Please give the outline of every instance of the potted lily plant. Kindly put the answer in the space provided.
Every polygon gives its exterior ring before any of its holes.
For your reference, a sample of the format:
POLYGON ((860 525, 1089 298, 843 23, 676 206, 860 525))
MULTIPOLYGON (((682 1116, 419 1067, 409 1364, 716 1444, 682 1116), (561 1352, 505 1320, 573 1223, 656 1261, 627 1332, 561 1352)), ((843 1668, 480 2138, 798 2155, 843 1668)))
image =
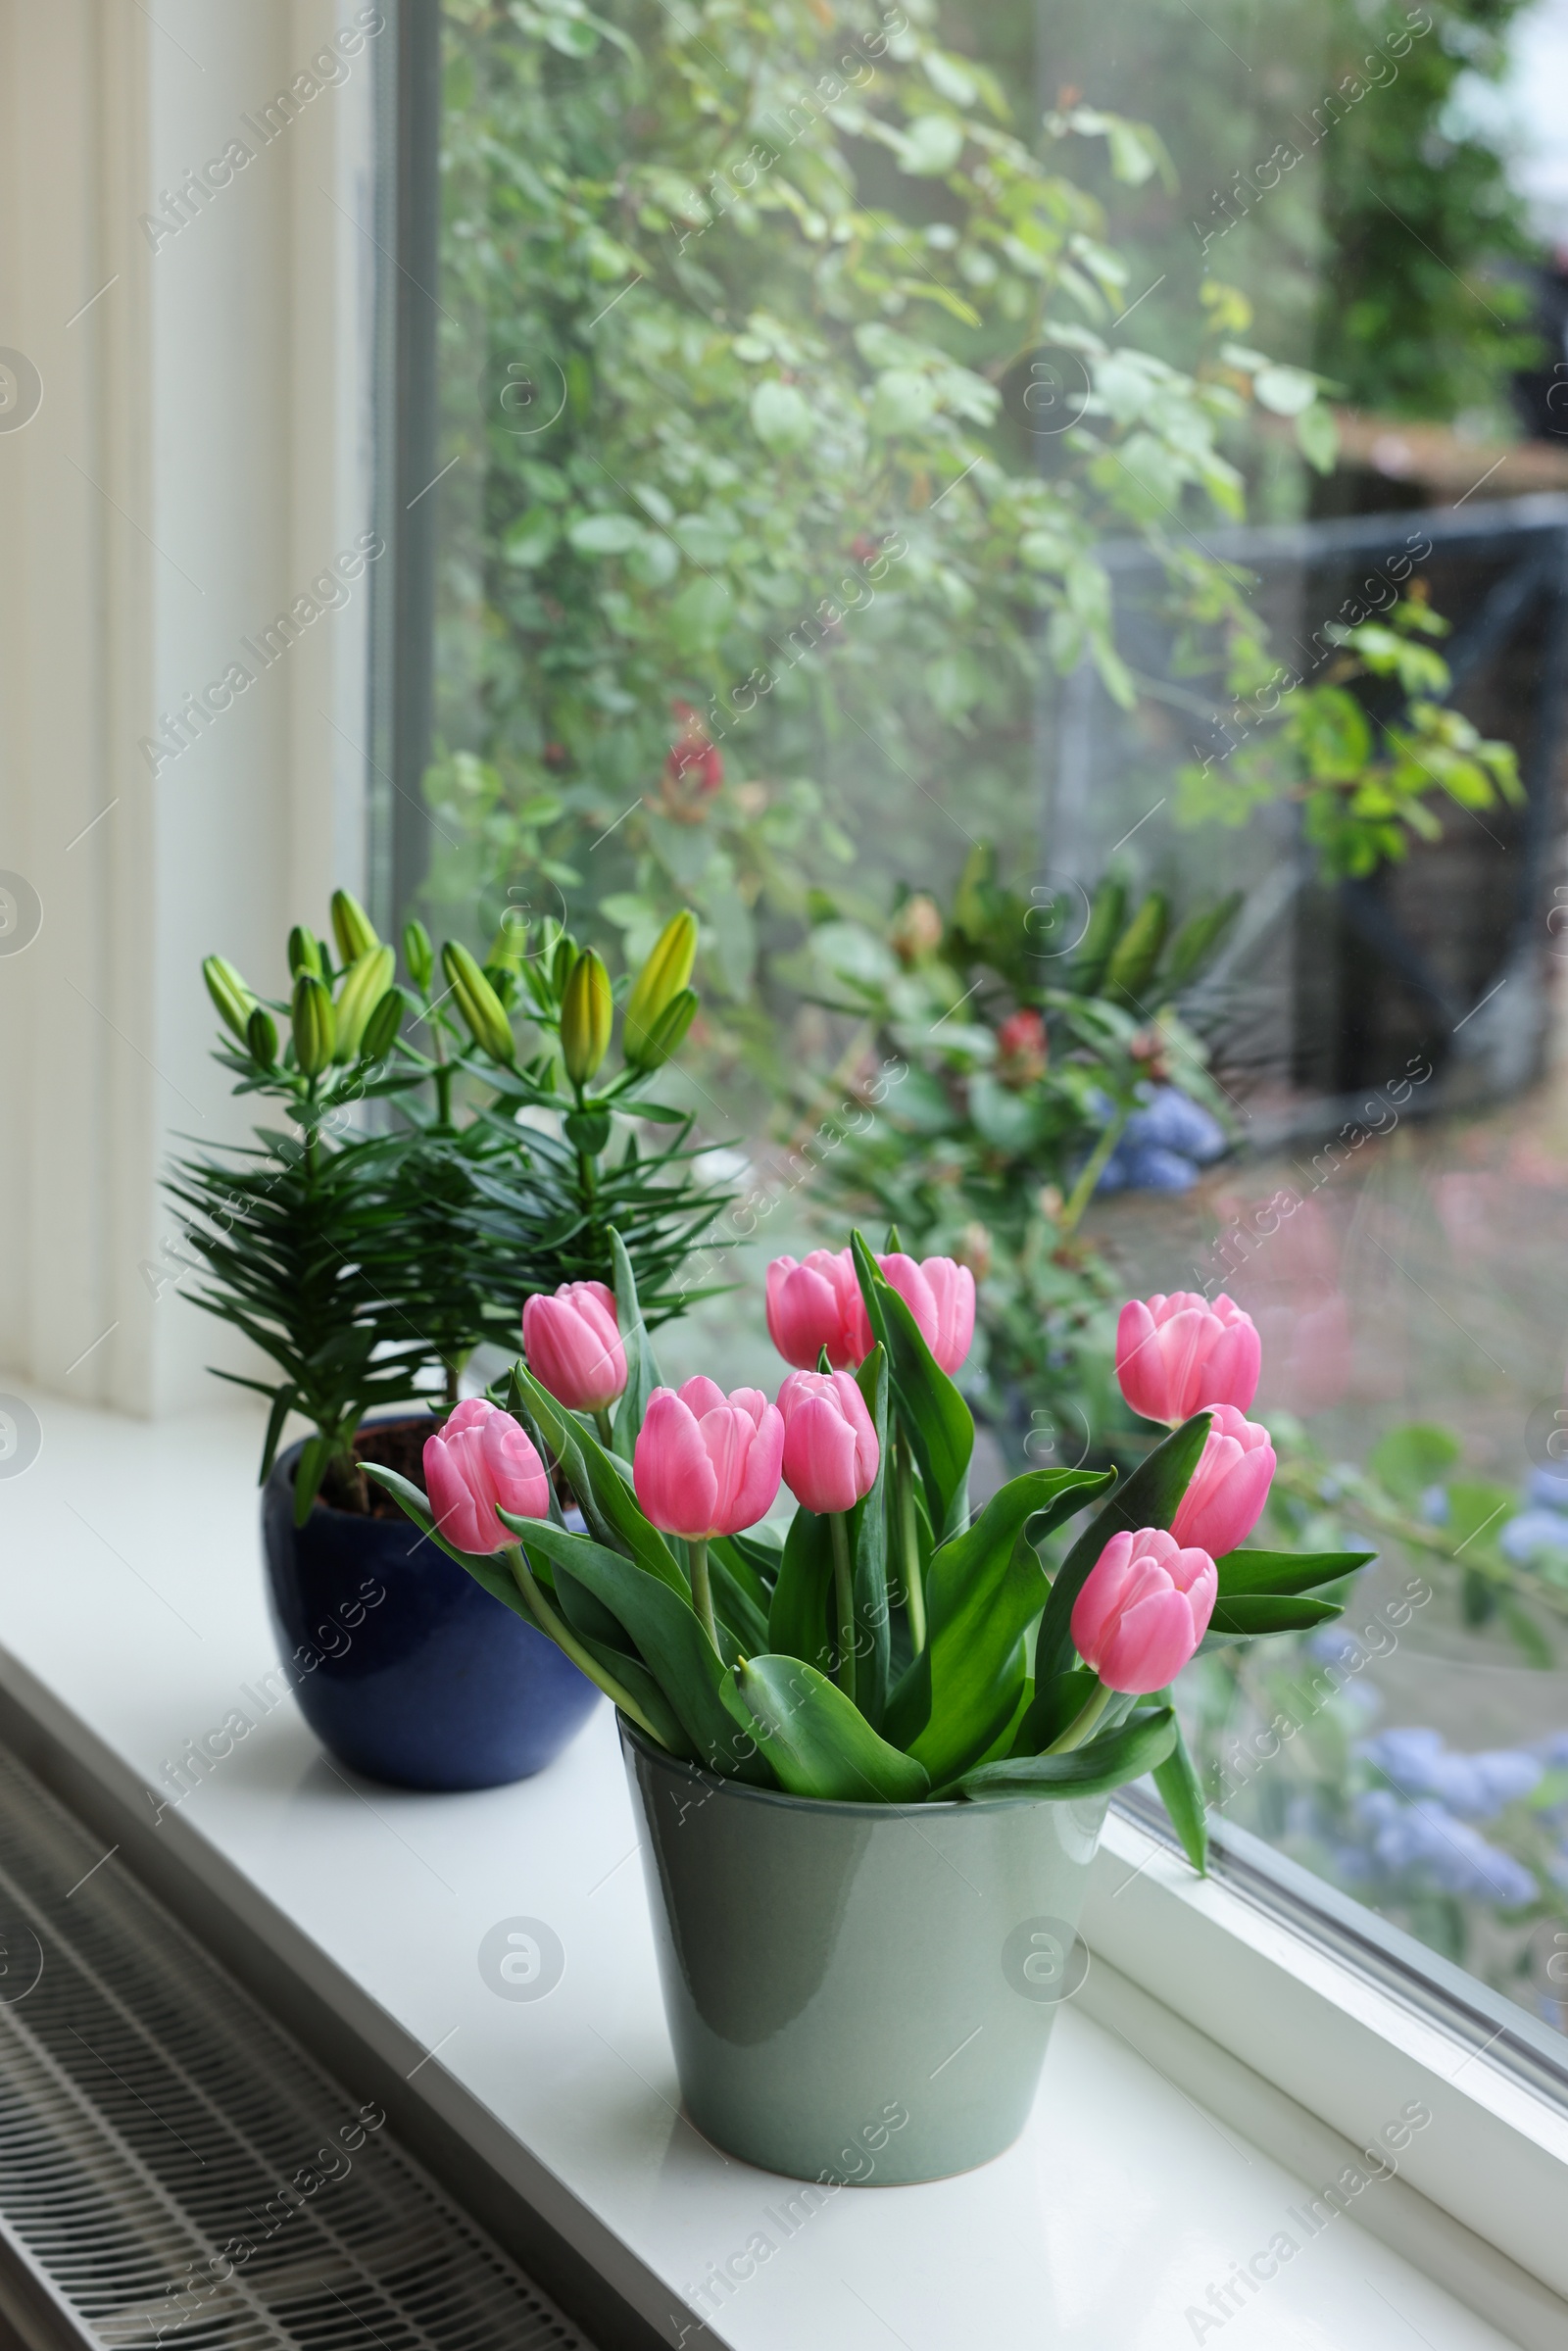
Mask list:
POLYGON ((1201 1642, 1317 1625, 1340 1612, 1332 1588, 1372 1554, 1283 1555, 1242 1547, 1263 1509, 1275 1462, 1266 1431, 1245 1418, 1260 1372, 1257 1331, 1232 1302, 1183 1295, 1129 1302, 1121 1316, 1117 1368, 1130 1404, 1166 1431, 1136 1471, 1039 1470, 1015 1478, 971 1515, 966 1485, 974 1423, 953 1379, 973 1333, 973 1278, 953 1260, 873 1254, 858 1234, 848 1249, 770 1268, 768 1325, 792 1368, 775 1398, 695 1378, 676 1393, 662 1386, 641 1325, 610 1445, 538 1347, 456 1433, 426 1447, 426 1492, 385 1467, 369 1470, 421 1530, 612 1696, 637 1806, 667 2013, 688 2115, 719 2147, 770 2170, 816 2180, 867 2177, 883 2184, 944 2177, 990 2159, 1018 2135, 1034 2096, 1054 2014, 1053 1976, 1070 1941, 1110 1791, 1151 1772, 1196 1867, 1205 1865, 1203 1804, 1171 1699, 1171 1683, 1201 1642), (783 1482, 798 1503, 782 1541, 762 1529, 783 1482), (548 1463, 581 1502, 583 1531, 564 1525, 548 1463))
MULTIPOLYGON (((552 927, 529 954, 526 933, 505 928, 484 967, 456 942, 436 953, 417 921, 403 933, 407 984, 358 903, 337 892, 329 940, 297 926, 289 939, 290 997, 265 1002, 223 958, 210 956, 203 973, 226 1033, 217 1057, 282 1117, 246 1150, 179 1161, 170 1188, 184 1213, 188 1263, 206 1273, 193 1301, 236 1327, 272 1360, 272 1377, 224 1373, 270 1402, 261 1469, 270 1605, 303 1713, 333 1755, 373 1778, 427 1789, 494 1786, 543 1768, 582 1724, 599 1693, 568 1656, 409 1530, 366 1470, 371 1460, 416 1469, 427 1439, 459 1402, 459 1376, 476 1345, 515 1334, 523 1305, 560 1320, 583 1289, 611 1298, 618 1249, 656 1322, 684 1303, 671 1288, 691 1236, 722 1202, 692 1176, 688 1118, 642 1097, 678 1047, 698 1002, 689 985, 697 932, 689 914, 672 921, 625 998, 620 1067, 609 1069, 616 997, 602 960, 552 927), (642 1154, 622 1109, 675 1129, 668 1149, 642 1154), (395 1104, 395 1125, 368 1132, 362 1104, 395 1104), (555 1127, 517 1123, 522 1108, 555 1112, 555 1127), (312 1433, 284 1447, 289 1415, 303 1416, 312 1433)), ((626 1371, 615 1338, 594 1392, 615 1396, 626 1371)))

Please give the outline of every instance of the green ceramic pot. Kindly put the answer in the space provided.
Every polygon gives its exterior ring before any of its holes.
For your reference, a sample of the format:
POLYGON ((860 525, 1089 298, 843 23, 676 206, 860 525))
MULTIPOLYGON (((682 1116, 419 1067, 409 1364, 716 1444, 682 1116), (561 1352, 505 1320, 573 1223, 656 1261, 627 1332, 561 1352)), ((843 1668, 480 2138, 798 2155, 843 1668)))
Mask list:
POLYGON ((717 2147, 769 2171, 824 2182, 894 2185, 950 2177, 991 2160, 1017 2139, 1032 2107, 1056 2008, 1081 1981, 1088 1957, 1073 1936, 1107 1802, 1016 1800, 909 1806, 824 1802, 762 1790, 675 1760, 619 1722, 629 1778, 646 1826, 643 1851, 666 2009, 686 2112, 717 2147))

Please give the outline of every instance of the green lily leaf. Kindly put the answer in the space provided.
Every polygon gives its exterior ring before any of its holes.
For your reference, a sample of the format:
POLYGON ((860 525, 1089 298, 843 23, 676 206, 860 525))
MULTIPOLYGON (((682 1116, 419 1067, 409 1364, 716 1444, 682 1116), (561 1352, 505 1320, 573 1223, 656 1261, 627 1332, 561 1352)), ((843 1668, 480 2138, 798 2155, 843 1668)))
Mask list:
POLYGON ((297 1393, 293 1386, 285 1383, 277 1392, 272 1403, 266 1434, 261 1470, 258 1483, 265 1487, 272 1469, 287 1415, 295 1406, 297 1393))
POLYGON ((1219 1593, 1222 1599, 1243 1594, 1296 1594, 1353 1574, 1378 1556, 1373 1550, 1304 1553, 1235 1550, 1216 1561, 1219 1593))
POLYGON ((1310 1629, 1342 1616, 1344 1604, 1300 1596, 1265 1594, 1220 1597, 1216 1603, 1208 1629, 1209 1636, 1246 1637, 1310 1629))
POLYGON ((529 1553, 538 1552, 568 1571, 624 1628, 702 1761, 712 1769, 761 1785, 772 1785, 772 1772, 748 1745, 756 1733, 745 1711, 729 1703, 728 1677, 688 1598, 635 1563, 583 1536, 543 1522, 502 1513, 529 1553))
POLYGON ((833 1582, 833 1559, 829 1520, 801 1507, 790 1523, 768 1615, 768 1649, 773 1653, 791 1655, 826 1673, 832 1670, 835 1646, 830 1610, 833 1582))
POLYGON ((984 1753, 999 1736, 1016 1707, 1027 1666, 1023 1634, 1048 1603, 1052 1589, 1032 1545, 1112 1483, 1110 1473, 1076 1470, 1033 1471, 1010 1481, 988 1502, 972 1526, 935 1550, 927 1583, 928 1644, 921 1656, 925 1669, 906 1695, 902 1682, 886 1727, 923 1762, 934 1780, 950 1780, 984 1753), (930 1691, 925 1720, 913 1721, 920 1687, 930 1691))
POLYGON ((305 1441, 295 1472, 293 1522, 296 1527, 304 1527, 317 1498, 321 1482, 334 1448, 330 1439, 318 1435, 305 1441))
POLYGON ((883 1741, 837 1686, 809 1665, 793 1656, 766 1655, 738 1663, 734 1683, 758 1729, 762 1749, 786 1791, 797 1795, 850 1801, 914 1803, 929 1792, 929 1776, 918 1762, 883 1741))
POLYGON ((620 1234, 612 1227, 610 1234, 614 1269, 613 1286, 617 1319, 627 1363, 627 1384, 615 1408, 612 1425, 613 1450, 629 1462, 653 1390, 662 1384, 638 1297, 635 1273, 620 1234))
POLYGON ((907 1435, 926 1489, 930 1523, 945 1537, 960 1530, 968 1519, 967 1479, 974 1435, 973 1417, 956 1386, 935 1361, 905 1300, 883 1278, 861 1234, 854 1232, 850 1244, 873 1336, 888 1352, 891 1398, 901 1427, 907 1435))
MULTIPOLYGON (((1190 1862, 1200 1875, 1206 1874, 1208 1841, 1203 1792, 1178 1720, 1171 1751, 1153 1769, 1154 1785, 1179 1835, 1190 1862)), ((1159 1693, 1161 1700, 1168 1706, 1172 1695, 1168 1690, 1159 1693)))
POLYGON ((1120 1728, 1061 1755, 1018 1755, 971 1769, 939 1795, 957 1794, 974 1800, 1000 1796, 1075 1797, 1105 1793, 1159 1767, 1172 1750, 1177 1734, 1174 1712, 1167 1708, 1135 1718, 1120 1728))

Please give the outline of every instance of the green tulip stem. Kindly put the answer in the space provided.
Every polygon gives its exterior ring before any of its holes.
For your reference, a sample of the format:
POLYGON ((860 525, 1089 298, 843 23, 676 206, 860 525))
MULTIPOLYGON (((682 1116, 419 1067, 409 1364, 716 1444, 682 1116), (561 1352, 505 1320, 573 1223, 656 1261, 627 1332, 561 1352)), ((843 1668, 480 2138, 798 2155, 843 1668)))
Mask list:
POLYGON ((839 1659, 838 1684, 843 1692, 853 1703, 856 1693, 856 1659, 853 1582, 847 1515, 833 1511, 829 1516, 833 1554, 839 1659))
POLYGON ((611 1698, 612 1702, 661 1746, 664 1744, 657 1729, 633 1697, 599 1663, 567 1628, 549 1603, 530 1569, 520 1545, 507 1545, 505 1553, 514 1579, 539 1628, 554 1641, 579 1670, 611 1698))
POLYGON ((594 1408, 592 1415, 601 1441, 607 1449, 612 1448, 612 1419, 608 1406, 599 1406, 594 1408))
POLYGON ((927 1628, 913 1482, 913 1466, 907 1441, 902 1435, 895 1439, 894 1471, 902 1552, 902 1575, 913 1651, 917 1656, 926 1645, 927 1628))
POLYGON ((711 1594, 708 1553, 708 1541, 706 1537, 688 1539, 688 1548, 694 1606, 713 1648, 718 1651, 717 1630, 711 1594))
POLYGON ((1043 1751, 1048 1754, 1065 1753, 1080 1747, 1093 1733, 1115 1693, 1108 1687, 1102 1685, 1096 1690, 1067 1729, 1043 1751))

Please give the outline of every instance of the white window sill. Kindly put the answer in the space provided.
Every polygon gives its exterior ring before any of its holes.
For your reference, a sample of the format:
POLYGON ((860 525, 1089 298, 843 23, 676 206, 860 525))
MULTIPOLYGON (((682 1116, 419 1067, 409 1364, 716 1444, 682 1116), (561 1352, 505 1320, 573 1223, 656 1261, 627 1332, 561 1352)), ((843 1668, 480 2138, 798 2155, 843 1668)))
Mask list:
POLYGON ((1443 2351, 1567 2340, 1561 2229, 1568 2123, 1498 2071, 1226 1889, 1193 1880, 1123 1820, 1111 1823, 1084 1927, 1096 1963, 1057 2026, 1034 2118, 1017 2148, 981 2172, 929 2187, 840 2193, 791 2234, 778 2220, 793 2187, 717 2155, 680 2118, 627 1793, 608 1709, 547 1774, 510 1788, 453 1798, 352 1786, 326 1765, 291 1699, 281 1701, 183 1803, 152 1823, 165 1761, 221 1721, 276 1660, 262 1595, 254 1482, 259 1423, 233 1412, 149 1426, 38 1396, 44 1450, 24 1475, 0 1480, 0 1727, 171 1895, 184 1885, 205 1935, 290 2011, 333 2023, 355 2064, 378 2067, 407 2129, 415 2117, 545 2225, 671 2344, 708 2336, 752 2351, 896 2343, 1107 2351, 1218 2339, 1350 2351, 1409 2343, 1443 2351), (548 1919, 567 1951, 564 1980, 538 2004, 502 2001, 481 1981, 476 1951, 489 1927, 517 1914, 548 1919), (1301 2217, 1321 2188, 1412 2101, 1433 2115, 1397 2158, 1401 2176, 1367 2185, 1313 2235, 1301 2217), (1284 2231, 1298 2249, 1222 2323, 1206 2299, 1284 2231), (746 2277, 745 2247, 760 2231, 776 2248, 746 2277))

